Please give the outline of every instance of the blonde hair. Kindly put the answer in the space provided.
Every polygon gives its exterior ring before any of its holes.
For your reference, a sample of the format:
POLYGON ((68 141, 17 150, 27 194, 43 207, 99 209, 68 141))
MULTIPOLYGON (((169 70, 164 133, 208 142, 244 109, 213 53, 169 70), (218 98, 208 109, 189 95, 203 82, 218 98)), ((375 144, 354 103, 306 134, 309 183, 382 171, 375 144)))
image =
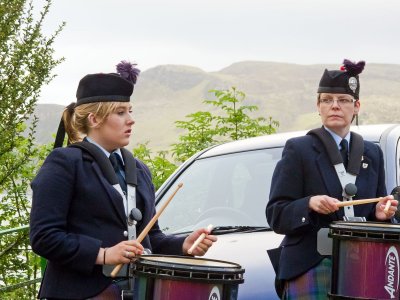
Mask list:
POLYGON ((118 106, 126 102, 97 102, 93 103, 83 104, 75 107, 75 103, 71 103, 63 112, 62 119, 64 124, 65 130, 68 136, 68 143, 73 143, 77 142, 82 141, 84 137, 88 134, 90 127, 88 118, 89 114, 93 113, 96 117, 100 119, 100 124, 104 122, 110 114, 116 110, 118 106))

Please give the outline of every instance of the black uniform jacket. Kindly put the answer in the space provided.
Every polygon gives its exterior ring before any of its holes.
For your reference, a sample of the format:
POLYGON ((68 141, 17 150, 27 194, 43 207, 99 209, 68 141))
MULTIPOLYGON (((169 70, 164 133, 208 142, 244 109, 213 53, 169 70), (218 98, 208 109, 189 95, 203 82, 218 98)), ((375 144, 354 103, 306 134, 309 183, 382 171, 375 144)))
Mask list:
MULTIPOLYGON (((30 238, 33 251, 48 260, 47 266, 39 294, 39 298, 84 299, 97 295, 111 283, 111 278, 104 276, 102 272, 102 266, 95 263, 100 247, 110 247, 126 239, 123 232, 127 230, 127 225, 122 198, 117 191, 104 177, 97 162, 84 157, 80 148, 56 148, 47 158, 31 185, 33 192, 33 198, 30 223, 30 238)), ((136 160, 138 183, 136 191, 137 197, 141 197, 144 204, 143 221, 137 230, 139 235, 155 213, 155 193, 149 169, 140 161, 136 160)), ((185 237, 165 236, 156 223, 141 244, 156 253, 181 255, 182 251, 182 244, 185 237)))
MULTIPOLYGON (((271 183, 270 199, 266 209, 267 220, 274 231, 285 236, 281 245, 282 249, 279 261, 279 268, 277 272, 277 278, 287 280, 294 278, 308 270, 320 262, 324 258, 317 251, 317 233, 320 228, 329 226, 332 221, 343 220, 344 212, 343 207, 338 212, 327 215, 319 214, 309 209, 309 200, 312 195, 327 195, 342 200, 342 188, 335 170, 321 141, 311 134, 288 140, 283 151, 282 158, 277 164, 271 183)), ((383 154, 378 146, 370 142, 364 141, 364 152, 359 174, 355 183, 358 189, 357 194, 353 199, 359 199, 372 198, 386 195, 383 154)), ((363 216, 371 221, 375 220, 375 203, 370 204, 354 206, 355 216, 363 216)))

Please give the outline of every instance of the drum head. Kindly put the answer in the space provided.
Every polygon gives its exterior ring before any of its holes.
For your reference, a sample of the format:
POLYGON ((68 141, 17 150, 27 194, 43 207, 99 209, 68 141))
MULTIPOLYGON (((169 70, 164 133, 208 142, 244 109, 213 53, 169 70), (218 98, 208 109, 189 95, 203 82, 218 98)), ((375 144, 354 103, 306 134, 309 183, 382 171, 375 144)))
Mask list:
POLYGON ((190 267, 196 267, 217 268, 230 268, 228 269, 236 268, 240 268, 240 265, 231 262, 216 260, 189 257, 171 256, 144 255, 139 258, 140 262, 151 264, 158 264, 163 265, 161 264, 172 265, 178 265, 190 267))
POLYGON ((144 255, 136 259, 134 272, 139 275, 158 277, 166 277, 169 279, 183 279, 213 282, 221 282, 242 283, 244 270, 241 266, 235 263, 224 261, 190 257, 178 256, 148 255, 144 255))

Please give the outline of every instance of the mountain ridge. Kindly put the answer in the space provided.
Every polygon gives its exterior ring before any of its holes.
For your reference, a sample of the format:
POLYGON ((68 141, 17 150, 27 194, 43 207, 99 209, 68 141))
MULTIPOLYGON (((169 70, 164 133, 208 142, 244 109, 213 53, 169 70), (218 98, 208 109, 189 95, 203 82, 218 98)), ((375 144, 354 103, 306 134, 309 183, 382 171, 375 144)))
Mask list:
MULTIPOLYGON (((168 150, 171 144, 177 142, 181 132, 173 123, 178 120, 185 120, 186 115, 202 110, 212 110, 216 109, 202 102, 206 99, 215 99, 209 91, 215 89, 228 89, 233 86, 246 94, 245 105, 258 105, 259 110, 251 115, 257 116, 270 117, 280 122, 279 132, 294 130, 308 129, 320 126, 320 121, 316 108, 317 87, 321 76, 325 68, 332 69, 337 69, 341 66, 330 64, 326 65, 320 64, 307 65, 249 60, 234 63, 218 71, 207 72, 197 67, 184 65, 160 65, 142 72, 135 87, 132 100, 135 122, 132 139, 129 147, 133 148, 139 143, 149 142, 149 147, 155 151, 168 150)), ((396 112, 400 107, 399 103, 400 89, 400 65, 394 64, 367 64, 364 71, 360 76, 361 80, 361 103, 360 124, 371 124, 400 121, 396 112)), ((40 117, 37 132, 37 142, 46 143, 52 141, 60 120, 63 106, 54 104, 38 104, 35 113, 40 117)))

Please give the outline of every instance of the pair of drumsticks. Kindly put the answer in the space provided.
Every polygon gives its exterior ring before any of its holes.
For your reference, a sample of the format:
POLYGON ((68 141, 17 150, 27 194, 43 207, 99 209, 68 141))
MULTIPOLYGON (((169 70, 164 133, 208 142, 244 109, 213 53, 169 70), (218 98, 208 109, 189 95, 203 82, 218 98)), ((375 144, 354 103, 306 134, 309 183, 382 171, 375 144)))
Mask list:
MULTIPOLYGON (((346 201, 342 202, 336 203, 337 207, 343 207, 347 206, 364 204, 378 202, 383 199, 381 196, 380 198, 376 198, 359 200, 346 201)), ((388 213, 388 211, 391 205, 391 200, 388 200, 385 206, 384 211, 386 213, 388 213)))
MULTIPOLYGON (((166 207, 178 191, 183 185, 183 183, 179 183, 176 189, 173 193, 157 212, 146 226, 136 240, 137 242, 141 243, 150 230, 166 207)), ((202 233, 193 244, 188 251, 190 255, 196 247, 203 241, 207 234, 203 233, 202 233)), ((111 277, 116 277, 116 276, 120 270, 122 268, 123 264, 119 264, 113 269, 111 273, 110 272, 111 277)), ((211 223, 207 228, 209 232, 213 229, 211 223)))

